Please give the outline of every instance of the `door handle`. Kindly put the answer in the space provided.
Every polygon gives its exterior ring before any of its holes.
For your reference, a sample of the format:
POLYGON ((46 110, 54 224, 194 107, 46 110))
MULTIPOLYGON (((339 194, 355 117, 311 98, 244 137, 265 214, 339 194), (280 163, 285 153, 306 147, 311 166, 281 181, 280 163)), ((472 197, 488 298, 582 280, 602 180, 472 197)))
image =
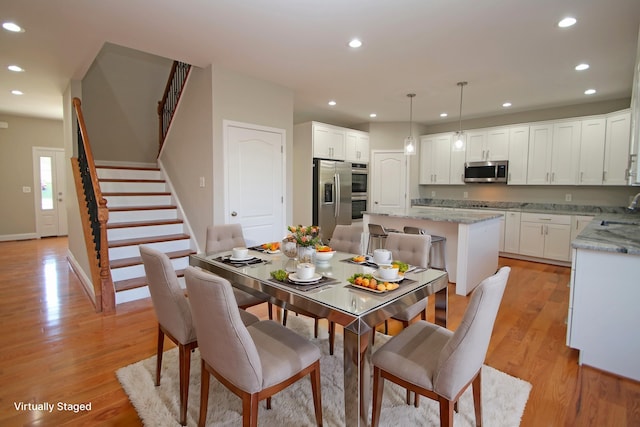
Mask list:
POLYGON ((235 211, 234 210, 231 214, 231 216, 235 217, 236 215, 237 217, 237 212, 235 211))

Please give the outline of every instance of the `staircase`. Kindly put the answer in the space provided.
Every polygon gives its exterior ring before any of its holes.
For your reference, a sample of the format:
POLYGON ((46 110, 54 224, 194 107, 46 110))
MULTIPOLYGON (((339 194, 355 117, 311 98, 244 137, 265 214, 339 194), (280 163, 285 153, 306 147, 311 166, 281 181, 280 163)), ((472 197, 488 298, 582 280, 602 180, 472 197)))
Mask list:
POLYGON ((172 196, 158 168, 153 168, 101 165, 95 165, 103 197, 107 200, 109 215, 107 226, 108 247, 111 273, 116 295, 116 305, 125 302, 148 297, 149 293, 144 270, 138 247, 140 244, 148 245, 167 254, 171 259, 182 286, 184 287, 184 270, 188 265, 189 255, 195 253, 194 247, 172 196))

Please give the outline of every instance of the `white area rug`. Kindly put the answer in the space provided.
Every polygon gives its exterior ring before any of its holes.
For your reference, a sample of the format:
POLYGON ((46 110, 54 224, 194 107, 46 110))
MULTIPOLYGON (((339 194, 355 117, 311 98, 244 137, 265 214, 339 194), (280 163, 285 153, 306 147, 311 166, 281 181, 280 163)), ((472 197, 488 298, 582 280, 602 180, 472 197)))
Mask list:
MULTIPOLYGON (((151 357, 118 370, 116 374, 145 426, 178 426, 179 402, 178 356, 177 348, 164 352, 160 387, 154 387, 156 356, 151 357)), ((484 425, 492 427, 510 427, 519 425, 531 388, 531 384, 484 365, 483 370, 482 394, 484 425)), ((312 338, 312 321, 303 317, 289 316, 288 327, 309 338, 321 348, 323 355, 321 361, 323 420, 325 426, 343 426, 343 391, 342 334, 336 334, 336 347, 334 356, 328 356, 328 335, 321 336, 316 340, 312 338)), ((272 398, 272 410, 266 410, 265 401, 260 402, 259 417, 259 426, 315 426, 310 380, 304 378, 272 398)), ((405 404, 405 390, 385 380, 385 387, 380 425, 385 426, 439 426, 439 411, 437 403, 422 396, 419 409, 405 404)), ((207 425, 214 426, 238 426, 242 424, 241 401, 218 382, 215 378, 211 376, 207 425)), ((189 426, 196 426, 199 414, 200 384, 200 358, 197 349, 192 355, 187 421, 189 426)), ((458 427, 476 426, 470 387, 462 396, 459 403, 459 413, 455 414, 454 425, 458 427)), ((374 350, 390 338, 378 333, 374 350)))

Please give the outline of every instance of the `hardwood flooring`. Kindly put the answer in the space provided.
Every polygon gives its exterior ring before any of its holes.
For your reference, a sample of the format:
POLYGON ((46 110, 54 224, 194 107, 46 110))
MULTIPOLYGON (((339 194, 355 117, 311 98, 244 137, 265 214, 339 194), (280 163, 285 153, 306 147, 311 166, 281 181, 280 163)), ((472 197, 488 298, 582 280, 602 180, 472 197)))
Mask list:
MULTIPOLYGON (((114 315, 97 314, 66 260, 67 241, 64 237, 0 243, 0 330, 2 346, 0 353, 0 426, 42 425, 49 426, 74 425, 142 425, 114 373, 117 369, 154 354, 156 343, 156 321, 150 299, 119 305, 114 315), (45 402, 54 404, 53 412, 16 409, 19 404, 41 404, 45 402), (78 412, 59 410, 58 402, 69 404, 91 403, 91 410, 78 412)), ((569 272, 568 268, 501 258, 499 264, 512 266, 512 272, 495 326, 486 361, 491 366, 532 383, 533 387, 522 421, 522 426, 640 426, 640 383, 620 378, 577 364, 577 352, 565 346, 569 272)), ((455 295, 455 287, 451 285, 449 320, 452 330, 458 325, 469 298, 455 295)), ((250 310, 266 319, 266 306, 250 310)), ((399 323, 391 323, 392 334, 400 329, 399 323)), ((611 331, 624 334, 624 324, 619 331, 611 331)), ((173 346, 167 339, 165 347, 173 346)), ((433 317, 432 305, 429 314, 433 317)))

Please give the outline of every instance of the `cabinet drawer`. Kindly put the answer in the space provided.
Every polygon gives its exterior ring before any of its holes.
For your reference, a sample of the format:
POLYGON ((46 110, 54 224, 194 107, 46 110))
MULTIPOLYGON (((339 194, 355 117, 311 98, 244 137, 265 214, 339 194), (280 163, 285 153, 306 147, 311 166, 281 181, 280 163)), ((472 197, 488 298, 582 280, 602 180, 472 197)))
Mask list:
POLYGON ((552 224, 569 225, 571 224, 571 216, 569 215, 542 214, 537 213, 521 213, 521 222, 531 222, 552 224))

